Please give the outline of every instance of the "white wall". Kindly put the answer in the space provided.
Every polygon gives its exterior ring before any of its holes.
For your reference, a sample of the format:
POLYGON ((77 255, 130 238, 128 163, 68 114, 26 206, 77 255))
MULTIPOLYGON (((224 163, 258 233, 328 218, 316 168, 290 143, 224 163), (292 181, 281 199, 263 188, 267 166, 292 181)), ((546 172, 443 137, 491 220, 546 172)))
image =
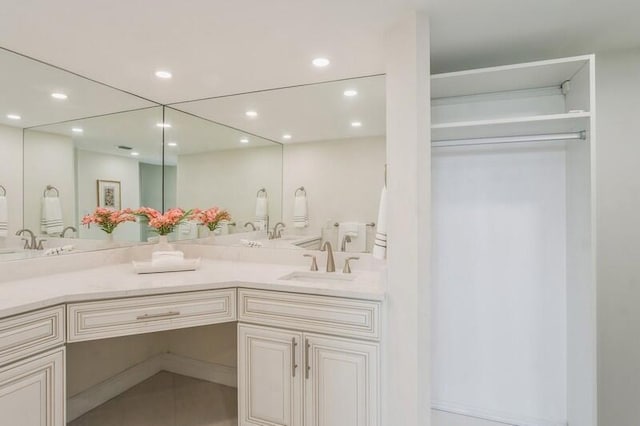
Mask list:
POLYGON ((269 196, 269 212, 272 225, 281 218, 282 164, 282 151, 280 146, 227 150, 179 156, 177 170, 177 205, 185 209, 198 208, 204 209, 215 206, 229 210, 232 216, 232 220, 237 221, 239 229, 245 221, 253 220, 255 216, 256 193, 262 187, 266 188, 269 196))
MULTIPOLYGON (((135 159, 92 152, 77 149, 77 180, 78 220, 95 209, 97 204, 97 180, 121 181, 121 208, 136 208, 140 206, 140 185, 139 162, 135 159)), ((119 226, 114 233, 114 239, 125 241, 140 241, 140 225, 136 223, 124 223, 119 226)), ((79 229, 80 238, 106 239, 106 234, 95 226, 87 227, 82 225, 79 229)))
POLYGON ((599 54, 596 59, 597 103, 597 195, 597 277, 598 287, 599 425, 636 426, 640 418, 640 405, 637 400, 640 389, 640 339, 638 335, 640 328, 640 142, 637 126, 640 109, 640 49, 599 54))
POLYGON ((283 178, 283 220, 288 227, 292 228, 294 194, 296 189, 303 185, 307 193, 309 210, 309 230, 317 231, 328 222, 355 221, 367 223, 376 221, 381 190, 384 183, 384 165, 386 161, 385 137, 376 137, 292 144, 284 145, 283 178))
POLYGON ((2 160, 2 165, 0 168, 0 185, 4 186, 7 192, 8 214, 8 231, 9 235, 13 235, 18 230, 22 228, 23 214, 23 158, 22 129, 0 125, 0 157, 2 160))
POLYGON ((75 177, 74 146, 71 138, 48 133, 26 130, 24 141, 24 208, 25 226, 38 234, 40 230, 41 207, 43 192, 47 185, 55 186, 59 190, 62 209, 63 222, 65 226, 76 225, 75 210, 75 177))

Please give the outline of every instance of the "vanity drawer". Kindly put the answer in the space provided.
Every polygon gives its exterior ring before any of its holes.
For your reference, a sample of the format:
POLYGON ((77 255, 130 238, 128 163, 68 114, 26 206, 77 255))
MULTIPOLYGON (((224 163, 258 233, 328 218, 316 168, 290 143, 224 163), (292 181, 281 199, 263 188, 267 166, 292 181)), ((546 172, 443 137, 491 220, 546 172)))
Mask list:
POLYGON ((68 325, 68 342, 74 342, 153 332, 165 330, 183 328, 227 322, 236 320, 236 289, 225 289, 154 296, 137 297, 67 304, 68 325))
POLYGON ((64 318, 64 305, 19 315, 0 320, 0 365, 5 364, 24 357, 64 344, 65 329, 64 318))
POLYGON ((374 340, 380 340, 380 302, 321 296, 295 294, 282 292, 244 289, 238 289, 238 297, 239 301, 238 316, 239 321, 328 334, 374 340))

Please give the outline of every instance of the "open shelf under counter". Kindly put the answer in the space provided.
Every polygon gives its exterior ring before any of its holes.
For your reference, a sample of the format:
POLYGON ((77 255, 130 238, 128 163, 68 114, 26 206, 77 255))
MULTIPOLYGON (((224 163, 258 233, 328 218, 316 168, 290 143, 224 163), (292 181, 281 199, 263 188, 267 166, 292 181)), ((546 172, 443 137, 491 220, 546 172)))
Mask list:
POLYGON ((574 57, 486 68, 431 75, 431 99, 436 99, 487 93, 506 92, 526 89, 559 86, 566 81, 572 80, 589 62, 592 56, 587 55, 574 57))
POLYGON ((432 141, 439 141, 443 140, 509 136, 533 135, 553 133, 565 133, 585 131, 590 131, 590 112, 579 112, 577 113, 568 113, 522 117, 468 121, 440 123, 432 124, 431 129, 432 141))

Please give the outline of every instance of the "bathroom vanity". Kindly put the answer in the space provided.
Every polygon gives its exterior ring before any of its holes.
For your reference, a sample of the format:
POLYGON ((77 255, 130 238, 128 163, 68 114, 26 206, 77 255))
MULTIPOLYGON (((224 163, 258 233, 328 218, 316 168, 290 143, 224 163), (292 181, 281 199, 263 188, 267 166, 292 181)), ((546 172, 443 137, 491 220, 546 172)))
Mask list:
MULTIPOLYGON (((65 388, 66 344, 223 323, 237 323, 237 353, 238 425, 379 425, 380 351, 384 290, 380 270, 360 270, 349 276, 322 272, 308 273, 306 264, 262 263, 238 255, 236 260, 222 260, 213 256, 203 260, 201 268, 194 272, 145 275, 135 275, 130 262, 3 283, 0 287, 0 409, 3 425, 61 426, 106 400, 73 402, 68 416, 65 388)), ((192 250, 203 254, 214 251, 193 245, 192 250)), ((117 249, 121 254, 142 249, 117 249)), ((96 256, 100 253, 87 253, 81 256, 96 256)))

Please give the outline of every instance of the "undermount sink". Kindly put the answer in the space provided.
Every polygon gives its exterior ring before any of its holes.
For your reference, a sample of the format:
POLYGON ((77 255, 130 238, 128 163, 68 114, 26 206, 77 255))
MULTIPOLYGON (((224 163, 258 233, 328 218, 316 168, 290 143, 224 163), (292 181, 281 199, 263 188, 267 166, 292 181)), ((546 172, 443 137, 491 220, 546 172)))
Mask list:
POLYGON ((315 283, 319 283, 331 281, 336 282, 347 282, 355 280, 355 275, 351 274, 321 272, 303 271, 296 271, 279 278, 281 280, 305 282, 315 283))

